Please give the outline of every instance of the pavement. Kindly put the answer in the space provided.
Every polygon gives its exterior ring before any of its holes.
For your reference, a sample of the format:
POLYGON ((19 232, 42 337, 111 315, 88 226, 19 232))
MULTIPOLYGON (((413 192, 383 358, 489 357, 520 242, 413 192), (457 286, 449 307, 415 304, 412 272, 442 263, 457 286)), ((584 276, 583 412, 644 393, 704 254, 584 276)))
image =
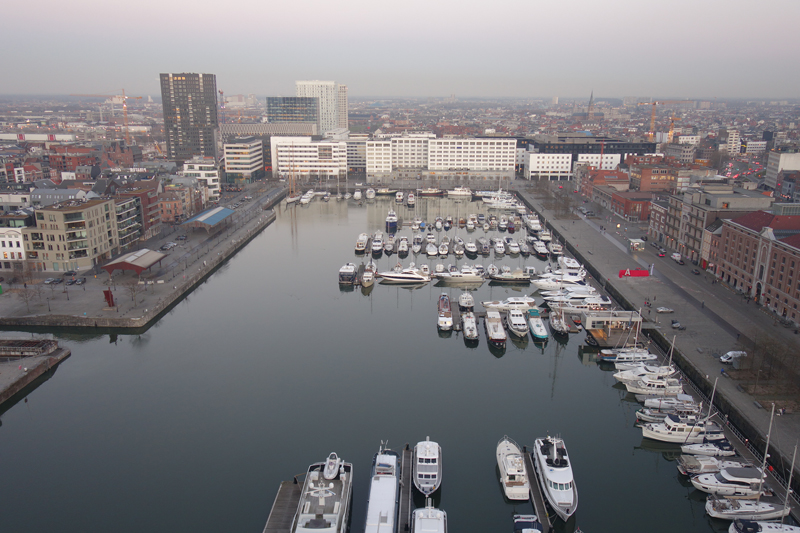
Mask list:
MULTIPOLYGON (((675 345, 712 383, 717 376, 725 376, 718 380, 717 394, 722 394, 763 436, 768 432, 771 402, 797 405, 797 392, 790 394, 791 402, 784 396, 768 395, 774 385, 761 373, 756 397, 744 392, 737 386, 752 383, 751 374, 744 383, 726 376, 721 371, 731 371, 731 367, 720 363, 717 356, 738 348, 740 337, 753 337, 757 332, 762 331, 788 345, 800 347, 800 336, 778 324, 775 315, 751 303, 721 282, 713 283, 713 275, 701 271, 701 275, 693 275, 691 271, 695 266, 690 263, 681 266, 667 255, 663 258, 657 257, 657 249, 648 243, 644 251, 631 252, 626 239, 646 236, 646 226, 632 225, 614 217, 587 218, 575 213, 559 219, 552 210, 546 209, 532 191, 521 190, 520 194, 568 241, 579 250, 606 279, 611 282, 630 303, 642 306, 644 318, 652 321, 668 339, 676 336, 675 345), (652 276, 619 278, 619 270, 647 267, 654 265, 652 276), (672 308, 675 312, 671 314, 656 314, 656 308, 660 306, 672 308), (670 325, 674 318, 687 328, 676 332, 670 325), (645 301, 649 301, 652 307, 645 307, 645 301)), ((771 442, 782 453, 788 471, 794 446, 800 437, 800 413, 789 408, 784 416, 775 417, 771 442)))
POLYGON ((233 217, 231 226, 211 237, 205 230, 186 228, 179 225, 165 226, 160 234, 125 253, 143 248, 158 250, 167 242, 176 242, 177 246, 164 252, 167 256, 160 265, 154 265, 151 270, 143 272, 140 279, 134 272, 115 271, 112 277, 102 270, 78 271, 76 278, 87 278, 86 284, 69 286, 64 282, 45 286, 44 279, 51 277, 63 278, 62 272, 36 273, 36 278, 25 286, 7 281, 3 283, 3 294, 0 298, 0 317, 6 319, 49 318, 48 324, 57 326, 59 317, 67 321, 70 317, 144 320, 154 308, 188 291, 199 273, 212 270, 220 257, 229 254, 232 248, 267 216, 262 207, 283 191, 282 184, 262 182, 248 185, 242 192, 223 196, 219 203, 223 207, 240 201, 246 196, 253 196, 252 200, 243 201, 233 217), (102 292, 110 288, 113 293, 116 306, 109 307, 102 292), (177 239, 185 234, 186 240, 177 239), (138 284, 139 279, 146 283, 138 284), (22 295, 26 290, 28 297, 22 295), (132 291, 136 292, 134 301, 132 291))

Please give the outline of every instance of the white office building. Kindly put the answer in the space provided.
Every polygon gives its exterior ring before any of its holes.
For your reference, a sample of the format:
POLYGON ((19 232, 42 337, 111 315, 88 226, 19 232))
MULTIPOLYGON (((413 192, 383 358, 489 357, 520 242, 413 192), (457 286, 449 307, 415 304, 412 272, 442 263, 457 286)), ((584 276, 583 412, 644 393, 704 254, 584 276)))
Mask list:
POLYGON ((196 178, 208 191, 208 202, 219 202, 220 194, 220 180, 219 167, 213 157, 196 157, 189 160, 184 163, 182 172, 184 176, 196 178))
POLYGON ((572 177, 572 154, 548 154, 529 152, 525 162, 524 172, 525 178, 531 180, 538 180, 545 179, 553 181, 568 180, 572 177))
POLYGON ((727 135, 728 135, 726 149, 729 155, 732 157, 740 153, 741 145, 741 139, 738 130, 728 130, 727 135))
POLYGON ((314 97, 318 99, 318 127, 320 134, 339 128, 348 128, 348 106, 347 87, 332 81, 324 81, 315 80, 311 81, 296 81, 296 97, 314 97))
POLYGON ((262 140, 254 137, 239 137, 223 145, 224 163, 227 180, 229 182, 236 182, 240 181, 248 183, 263 177, 264 172, 263 149, 262 140))
POLYGON ((455 171, 459 170, 480 171, 496 171, 513 173, 516 159, 516 139, 480 138, 462 138, 460 139, 434 139, 429 141, 428 150, 428 169, 436 171, 455 171))
POLYGON ((273 175, 283 178, 287 178, 291 176, 314 179, 319 178, 326 179, 347 178, 347 143, 343 141, 313 141, 311 137, 271 137, 271 147, 273 175))
POLYGON ((677 137, 677 142, 680 144, 690 144, 695 146, 700 144, 701 139, 700 135, 681 135, 677 137))
POLYGON ((765 174, 765 186, 775 189, 777 185, 778 174, 783 170, 795 171, 800 170, 800 153, 791 153, 771 152, 768 157, 766 173, 765 174))

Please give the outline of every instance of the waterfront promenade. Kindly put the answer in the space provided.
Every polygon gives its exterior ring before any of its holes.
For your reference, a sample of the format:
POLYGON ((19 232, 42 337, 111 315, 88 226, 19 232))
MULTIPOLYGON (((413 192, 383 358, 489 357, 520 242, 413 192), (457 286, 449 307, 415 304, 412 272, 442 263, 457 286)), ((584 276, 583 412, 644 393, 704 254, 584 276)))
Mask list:
MULTIPOLYGON (((797 399, 795 393, 789 398, 777 392, 763 374, 755 396, 743 391, 744 384, 751 390, 752 380, 737 381, 721 371, 730 371, 732 367, 719 363, 718 356, 736 348, 741 337, 753 337, 759 330, 794 347, 799 344, 800 336, 777 324, 775 316, 750 303, 721 283, 713 283, 710 274, 691 275, 691 263, 680 265, 668 257, 658 258, 656 249, 648 245, 644 251, 632 253, 627 244, 627 238, 644 236, 642 229, 619 220, 593 219, 571 214, 558 218, 552 210, 545 208, 542 201, 533 191, 521 190, 519 195, 543 217, 550 227, 602 276, 598 281, 619 293, 634 307, 643 309, 642 314, 669 340, 676 336, 675 346, 693 368, 692 374, 706 378, 709 392, 717 376, 717 400, 726 400, 762 437, 768 432, 771 403, 794 406, 797 399), (648 268, 654 264, 652 277, 619 277, 619 270, 648 268), (671 328, 671 319, 679 320, 687 328, 679 332, 671 328), (655 312, 658 305, 674 309, 675 313, 659 315, 655 312), (645 300, 651 302, 652 307, 644 307, 645 300)), ((771 463, 789 470, 794 445, 800 438, 800 413, 790 406, 783 416, 775 416, 771 443, 782 457, 771 457, 771 463)), ((795 480, 800 469, 795 465, 795 480)))
MULTIPOLYGON (((250 195, 254 199, 244 202, 235 212, 228 227, 210 235, 205 230, 174 226, 167 227, 157 236, 140 244, 139 248, 158 250, 167 242, 175 242, 177 246, 165 252, 167 256, 162 262, 143 272, 141 278, 131 271, 115 271, 111 277, 103 270, 78 272, 78 276, 87 278, 85 285, 43 284, 46 277, 62 277, 62 272, 39 273, 26 287, 19 282, 14 284, 4 283, 3 294, 0 298, 0 326, 15 328, 45 327, 124 328, 133 331, 147 327, 190 292, 220 265, 275 219, 275 214, 269 207, 280 201, 285 194, 284 187, 272 187, 263 183, 250 185, 239 197, 250 195), (103 294, 106 289, 112 289, 115 306, 109 307, 103 294), (185 241, 177 239, 179 235, 186 235, 185 241)), ((224 204, 233 203, 235 199, 230 199, 224 204)))

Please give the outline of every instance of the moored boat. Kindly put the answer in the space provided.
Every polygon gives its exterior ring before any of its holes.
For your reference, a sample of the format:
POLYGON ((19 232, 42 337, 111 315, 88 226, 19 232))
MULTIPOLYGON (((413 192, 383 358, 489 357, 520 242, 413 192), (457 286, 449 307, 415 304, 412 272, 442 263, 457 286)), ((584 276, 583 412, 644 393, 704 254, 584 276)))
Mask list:
POLYGON ((369 237, 367 233, 361 233, 358 238, 355 247, 355 253, 365 253, 369 237))
MULTIPOLYGON (((642 426, 642 433, 643 437, 664 442, 670 442, 685 445, 701 443, 705 440, 719 440, 724 438, 724 433, 718 425, 704 419, 696 419, 692 421, 682 420, 674 415, 668 415, 662 423, 647 423, 642 426)), ((692 452, 683 450, 685 454, 692 452)))
POLYGON ((509 331, 516 336, 521 338, 527 336, 529 331, 529 326, 522 311, 518 309, 510 309, 506 314, 506 323, 509 331))
POLYGON ((453 325, 453 320, 449 297, 446 293, 442 293, 438 302, 438 313, 437 326, 439 330, 448 331, 452 329, 453 325))
POLYGON ((528 318, 531 334, 535 340, 545 340, 548 338, 548 334, 539 311, 539 309, 528 309, 528 318))
POLYGON ((312 464, 308 469, 295 515, 293 519, 290 532, 295 533, 323 532, 330 533, 345 533, 348 528, 348 521, 352 496, 352 464, 341 461, 335 454, 331 454, 326 461, 312 464))
POLYGON ((543 532, 543 526, 536 515, 530 514, 516 514, 513 516, 514 524, 514 533, 532 533, 543 532))
POLYGON ((339 269, 338 279, 340 284, 350 285, 354 284, 356 280, 357 272, 356 266, 352 263, 348 263, 343 266, 339 269))
POLYGON ((518 444, 505 435, 497 444, 496 453, 497 463, 500 471, 501 481, 506 498, 517 501, 528 501, 530 488, 528 477, 526 473, 521 450, 518 444))
POLYGON ((445 511, 433 507, 431 502, 424 508, 418 508, 413 511, 412 516, 412 525, 411 529, 412 533, 447 533, 447 515, 445 511))
POLYGON ((518 309, 526 313, 530 309, 537 308, 536 302, 534 298, 527 296, 523 296, 521 297, 510 297, 504 300, 498 301, 482 301, 481 303, 484 308, 488 310, 505 311, 512 309, 518 309))
POLYGON ((487 339, 493 346, 504 347, 506 343, 507 336, 502 324, 502 319, 500 313, 493 309, 487 311, 484 323, 487 333, 487 339))
POLYGON ((741 498, 755 498, 770 490, 762 484, 762 470, 753 466, 740 468, 725 468, 716 473, 701 474, 691 478, 692 485, 700 491, 719 496, 727 496, 741 498))
POLYGON ((427 436, 425 441, 421 441, 417 443, 414 449, 413 460, 413 481, 416 488, 425 496, 429 496, 436 491, 440 487, 442 479, 442 453, 440 445, 436 442, 430 440, 427 436))
POLYGON ((399 453, 383 448, 383 444, 373 458, 372 469, 368 497, 364 533, 397 533, 397 521, 400 493, 400 474, 399 453))
POLYGON ((576 511, 578 504, 578 495, 572 470, 571 459, 568 455, 563 440, 556 437, 548 437, 541 439, 535 439, 534 456, 536 470, 543 493, 553 509, 560 518, 565 521, 576 511))
POLYGON ((366 198, 369 199, 374 199, 376 195, 376 191, 372 188, 368 188, 365 193, 366 198))
POLYGON ((479 339, 479 335, 477 327, 477 320, 473 311, 469 310, 464 312, 461 317, 462 321, 462 329, 465 341, 472 342, 477 342, 479 339))

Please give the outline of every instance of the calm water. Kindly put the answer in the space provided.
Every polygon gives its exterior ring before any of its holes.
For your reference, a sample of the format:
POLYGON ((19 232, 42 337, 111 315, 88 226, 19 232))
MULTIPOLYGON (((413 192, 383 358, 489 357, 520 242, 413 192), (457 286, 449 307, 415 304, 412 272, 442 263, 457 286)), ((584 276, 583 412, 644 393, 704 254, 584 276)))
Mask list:
MULTIPOLYGON (((355 467, 352 532, 362 531, 371 461, 382 439, 397 449, 429 436, 443 447, 444 477, 439 504, 447 512, 451 531, 510 531, 513 512, 533 512, 529 504, 506 504, 496 475, 495 446, 505 433, 523 445, 549 433, 563 436, 573 460, 580 501, 576 517, 558 530, 571 531, 578 525, 586 532, 639 531, 726 532, 728 523, 713 521, 703 513, 704 498, 679 479, 672 454, 647 446, 633 423, 637 405, 626 401, 610 373, 582 361, 578 351, 583 335, 571 335, 568 343, 509 345, 502 357, 488 350, 483 327, 478 348, 467 348, 458 333, 442 339, 436 329, 436 301, 444 289, 456 299, 461 290, 427 286, 418 290, 378 285, 366 296, 361 290, 341 291, 336 280, 339 266, 355 259, 353 249, 358 233, 381 229, 392 199, 361 206, 334 201, 280 211, 277 221, 144 335, 59 338, 74 353, 48 381, 3 415, 0 430, 0 528, 4 531, 221 531, 261 532, 279 484, 335 451, 355 467)), ((444 200, 422 200, 416 210, 424 219, 482 211, 477 205, 444 200)), ((485 285, 475 293, 477 301, 523 294, 513 289, 485 285)), ((506 257, 497 264, 543 266, 539 260, 506 257)), ((395 255, 379 259, 380 270, 391 268, 399 259, 395 255)), ((400 216, 413 216, 403 207, 400 216)))

